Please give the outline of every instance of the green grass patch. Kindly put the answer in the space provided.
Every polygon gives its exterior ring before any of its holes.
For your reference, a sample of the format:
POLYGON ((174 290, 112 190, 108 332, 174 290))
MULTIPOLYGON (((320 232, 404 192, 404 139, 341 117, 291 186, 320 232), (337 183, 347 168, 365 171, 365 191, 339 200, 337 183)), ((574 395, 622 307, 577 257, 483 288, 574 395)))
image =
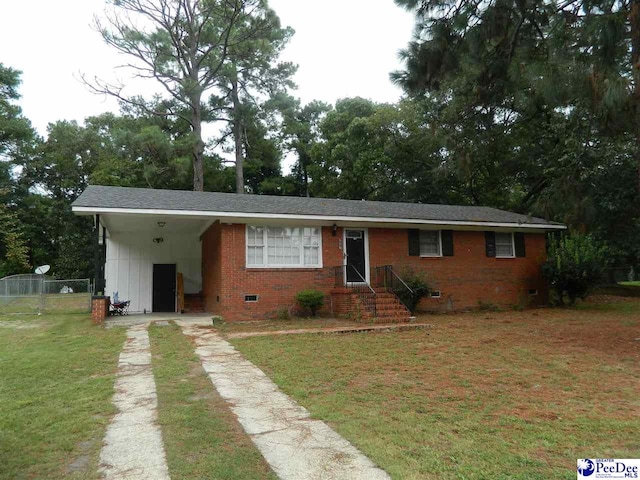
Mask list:
POLYGON ((176 325, 166 326, 151 326, 149 330, 151 345, 153 369, 158 395, 159 417, 170 473, 172 480, 199 478, 232 479, 276 479, 263 458, 241 427, 224 401, 219 396, 201 366, 193 346, 176 325))
POLYGON ((523 479, 575 478, 575 459, 590 455, 609 458, 637 458, 640 454, 638 447, 640 404, 636 387, 640 381, 640 356, 634 319, 640 312, 640 302, 595 307, 530 310, 522 312, 484 312, 471 314, 430 316, 431 330, 381 334, 272 336, 232 340, 233 344, 250 360, 262 368, 283 390, 309 409, 313 416, 326 421, 396 479, 523 479))
POLYGON ((73 478, 98 478, 97 471, 99 453, 106 428, 115 409, 111 402, 117 362, 125 337, 124 330, 116 329, 108 330, 92 325, 88 316, 0 316, 0 479, 36 478, 40 479, 73 478))
POLYGON ((626 281, 622 282, 617 282, 621 285, 626 286, 640 287, 640 281, 626 281))
POLYGON ((86 314, 91 312, 91 293, 70 293, 68 294, 56 294, 36 295, 12 297, 4 296, 0 296, 0 315, 23 314, 30 314, 35 315, 39 313, 44 313, 52 315, 75 314, 86 314))

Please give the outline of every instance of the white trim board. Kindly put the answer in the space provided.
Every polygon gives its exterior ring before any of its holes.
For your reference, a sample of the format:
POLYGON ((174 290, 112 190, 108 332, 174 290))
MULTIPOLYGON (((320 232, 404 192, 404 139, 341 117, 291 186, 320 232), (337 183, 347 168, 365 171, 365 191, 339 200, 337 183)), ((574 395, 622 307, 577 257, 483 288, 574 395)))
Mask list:
POLYGON ((353 285, 362 285, 362 282, 347 282, 347 264, 346 241, 347 239, 346 234, 347 230, 354 231, 362 231, 364 238, 365 267, 365 277, 366 285, 370 285, 371 281, 370 277, 370 273, 369 242, 369 235, 368 228, 361 227, 353 228, 347 228, 349 227, 343 229, 343 241, 342 245, 343 261, 344 286, 353 285))
POLYGON ((510 235, 511 239, 511 248, 512 254, 510 255, 498 255, 497 252, 497 248, 498 244, 497 239, 497 234, 496 236, 495 243, 496 253, 495 258, 516 258, 515 243, 515 237, 513 233, 514 232, 496 232, 496 234, 499 233, 503 234, 510 235))
POLYGON ((319 229, 318 262, 316 265, 304 264, 304 243, 300 244, 301 249, 300 256, 301 264, 270 264, 267 262, 268 256, 268 227, 285 228, 293 227, 289 225, 268 226, 257 224, 247 224, 245 227, 245 269, 256 269, 323 269, 323 232, 321 227, 311 227, 319 229), (249 228, 246 227, 263 228, 263 263, 259 264, 249 265, 249 228))
POLYGON ((335 222, 352 222, 373 223, 427 225, 473 227, 490 228, 511 228, 531 230, 567 230, 566 225, 546 224, 535 224, 512 222, 486 222, 464 221, 427 220, 417 219, 391 218, 314 215, 284 214, 256 213, 227 212, 184 210, 135 209, 104 207, 91 207, 73 206, 72 211, 79 214, 108 214, 141 215, 166 215, 170 216, 231 218, 241 220, 269 219, 288 220, 305 220, 335 222))
MULTIPOLYGON (((439 253, 437 254, 422 254, 422 252, 420 252, 420 257, 423 258, 438 258, 443 257, 442 238, 442 230, 436 230, 436 231, 438 235, 438 243, 439 253)), ((420 251, 422 247, 421 240, 419 237, 420 249, 420 251)), ((422 231, 434 231, 432 230, 421 230, 420 235, 422 231)))

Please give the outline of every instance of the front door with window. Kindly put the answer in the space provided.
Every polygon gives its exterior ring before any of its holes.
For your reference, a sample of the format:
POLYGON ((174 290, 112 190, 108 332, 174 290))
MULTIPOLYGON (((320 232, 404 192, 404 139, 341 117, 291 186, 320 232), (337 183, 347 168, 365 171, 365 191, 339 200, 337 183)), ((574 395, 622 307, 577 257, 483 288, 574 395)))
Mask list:
POLYGON ((351 283, 362 283, 366 282, 367 276, 367 265, 366 244, 365 240, 366 230, 358 229, 345 229, 345 236, 346 276, 346 282, 351 283))
POLYGON ((152 304, 152 312, 176 312, 176 264, 153 264, 153 271, 152 304))

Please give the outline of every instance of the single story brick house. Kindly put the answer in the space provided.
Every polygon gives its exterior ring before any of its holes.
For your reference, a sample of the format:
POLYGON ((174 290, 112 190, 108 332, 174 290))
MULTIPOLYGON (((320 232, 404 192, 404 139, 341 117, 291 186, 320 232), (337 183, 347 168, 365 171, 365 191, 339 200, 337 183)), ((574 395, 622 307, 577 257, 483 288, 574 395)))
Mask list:
POLYGON ((539 268, 546 258, 546 233, 567 228, 562 224, 487 207, 438 205, 164 190, 102 186, 89 186, 71 206, 76 215, 92 215, 98 227, 96 240, 101 246, 96 257, 96 290, 108 295, 118 292, 120 299, 129 300, 131 312, 195 311, 204 310, 230 321, 268 318, 296 308, 295 294, 304 289, 314 288, 325 293, 325 312, 395 320, 409 315, 397 296, 407 286, 402 277, 409 270, 423 274, 433 291, 419 303, 419 310, 456 310, 488 305, 542 304, 547 301, 547 290, 539 268), (184 305, 179 295, 184 292, 184 305))

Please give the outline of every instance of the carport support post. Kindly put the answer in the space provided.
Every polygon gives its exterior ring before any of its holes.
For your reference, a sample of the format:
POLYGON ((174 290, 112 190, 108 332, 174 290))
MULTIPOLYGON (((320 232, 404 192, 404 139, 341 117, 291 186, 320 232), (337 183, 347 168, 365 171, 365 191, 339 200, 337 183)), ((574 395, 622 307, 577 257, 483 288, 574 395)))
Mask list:
POLYGON ((101 234, 103 237, 103 244, 104 242, 104 232, 100 224, 100 215, 96 213, 95 218, 95 270, 94 289, 94 295, 105 294, 104 290, 105 286, 104 269, 105 258, 104 257, 104 252, 105 244, 101 245, 100 238, 101 234))

